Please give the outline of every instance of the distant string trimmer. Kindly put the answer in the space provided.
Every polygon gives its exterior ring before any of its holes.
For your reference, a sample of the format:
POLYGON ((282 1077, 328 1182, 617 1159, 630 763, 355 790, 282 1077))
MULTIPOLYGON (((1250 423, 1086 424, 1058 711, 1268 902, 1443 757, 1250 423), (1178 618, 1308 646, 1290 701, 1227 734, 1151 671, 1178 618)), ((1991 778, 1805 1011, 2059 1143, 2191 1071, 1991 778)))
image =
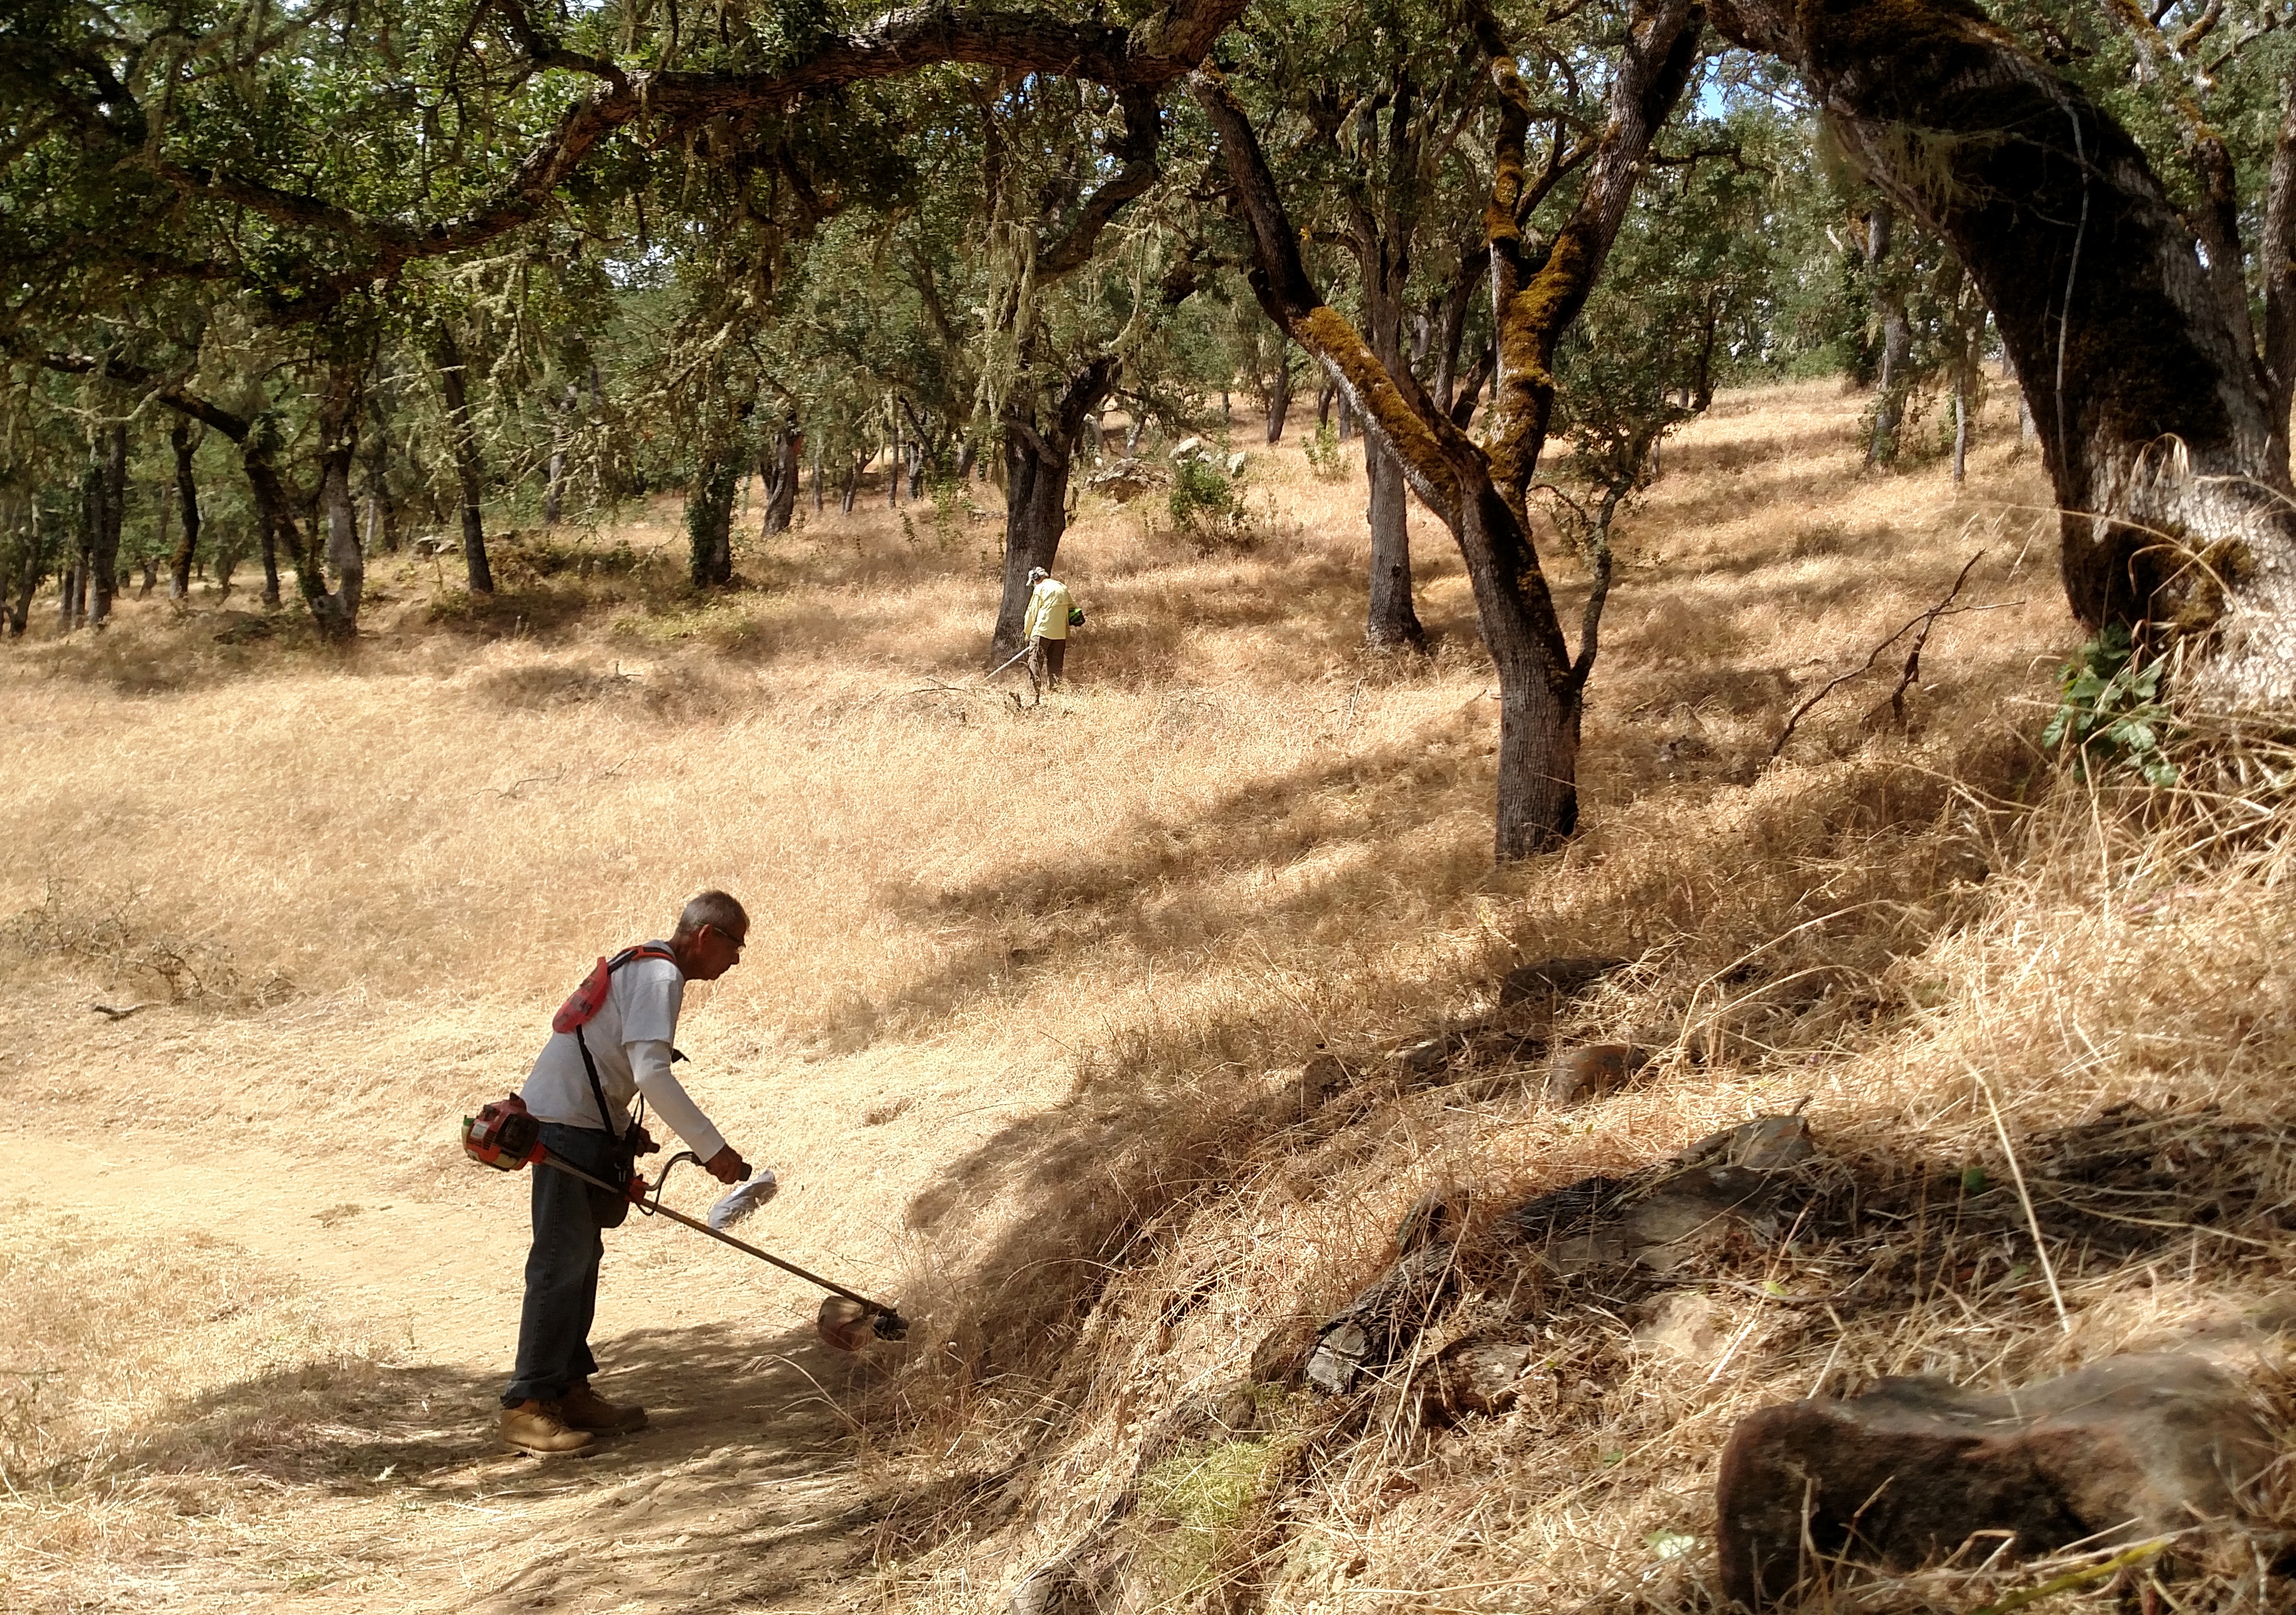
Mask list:
POLYGON ((635 1172, 627 1184, 618 1187, 553 1155, 539 1141, 540 1125, 516 1095, 483 1107, 476 1117, 465 1117, 462 1141, 466 1154, 477 1162, 507 1173, 532 1164, 555 1170, 606 1192, 625 1197, 645 1215, 661 1215, 830 1292, 817 1316, 816 1328, 825 1342, 839 1350, 857 1351, 872 1338, 897 1342, 906 1338, 907 1324, 893 1306, 880 1303, 722 1231, 772 1198, 771 1178, 741 1184, 718 1202, 706 1223, 660 1203, 670 1170, 682 1160, 701 1161, 689 1150, 672 1156, 653 1184, 635 1172))

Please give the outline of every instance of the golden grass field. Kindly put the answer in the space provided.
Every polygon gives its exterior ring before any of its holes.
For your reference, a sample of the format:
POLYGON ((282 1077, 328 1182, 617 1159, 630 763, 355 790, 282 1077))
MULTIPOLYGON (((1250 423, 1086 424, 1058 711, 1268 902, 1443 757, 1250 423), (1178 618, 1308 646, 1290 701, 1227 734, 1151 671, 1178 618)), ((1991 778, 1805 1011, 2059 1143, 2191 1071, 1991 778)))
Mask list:
MULTIPOLYGON (((109 630, 0 646, 0 981, 9 1182, 1 1187, 0 1608, 991 1610, 1117 1495, 1156 1409, 1237 1376, 1269 1330, 1328 1311, 1384 1265, 1397 1216, 1430 1185, 1473 1185, 1479 1207, 1653 1158, 1721 1125, 1803 1101, 1822 1148, 1878 1174, 2001 1159, 2001 1145, 2135 1100, 2276 1130, 2296 1029, 2281 958, 2289 927, 2277 800, 2136 801, 2062 777, 2032 746, 2078 631, 2062 604, 2045 481, 1999 404, 1960 490, 1940 467, 1862 472, 1856 398, 1829 382, 1733 392, 1666 447, 1666 474, 1629 516, 1585 732, 1582 833, 1563 853, 1495 871, 1488 855, 1495 707, 1463 574, 1439 525, 1414 520, 1427 661, 1360 655, 1363 478, 1316 478, 1296 446, 1252 454, 1257 542, 1204 556, 1138 505, 1083 499, 1062 568, 1088 613, 1064 692, 1030 711, 979 680, 1000 528, 993 512, 871 502, 741 553, 739 589, 698 603, 677 587, 674 504, 598 531, 503 540, 497 598, 475 606, 432 561, 379 561, 362 639, 338 653, 221 610, 129 601, 109 630), (689 1085, 735 1143, 785 1183, 754 1237, 916 1318, 909 1347, 838 1359, 811 1343, 807 1289, 670 1228, 632 1225, 611 1239, 597 1336, 609 1392, 650 1402, 655 1428, 600 1457, 549 1464, 497 1451, 488 1421, 514 1331, 524 1191, 462 1162, 457 1118, 520 1081, 550 1011, 597 952, 662 929, 685 894, 711 884, 744 896, 755 918, 744 966, 688 1000, 689 1085), (1584 951, 1634 959, 1558 1030, 1650 1042, 1660 1059, 1630 1090, 1557 1113, 1520 1083, 1481 1100, 1371 1081, 1351 1126, 1270 1129, 1263 1101, 1321 1051, 1375 1075, 1391 1050, 1480 1016, 1513 964, 1584 951), (1926 647, 1903 729, 1873 719, 1897 663, 1819 705, 1778 763, 1764 760, 1792 708, 1933 601, 1983 552, 1926 647)), ((1726 1357, 1686 1373, 1614 1318, 1556 1344, 1586 1386, 1551 1410, 1445 1435, 1386 1409, 1352 1435, 1303 1402, 1144 1515, 1145 1587, 1177 1609, 1236 1588, 1280 1611, 1710 1608, 1712 1462, 1733 1417, 1765 1402, 1923 1369, 2002 1385, 2250 1304, 2284 1273, 2292 1240, 2263 1222, 2060 1273, 2067 1329, 2039 1275, 2003 1264, 1835 1331, 1748 1294, 1715 1292, 1726 1357)), ((1968 1608, 2008 1582, 1945 1571, 1840 1608, 1968 1608)), ((2285 1150, 2238 1169, 2283 1185, 2285 1150)), ((1579 572, 1555 566, 1573 624, 1579 572)))

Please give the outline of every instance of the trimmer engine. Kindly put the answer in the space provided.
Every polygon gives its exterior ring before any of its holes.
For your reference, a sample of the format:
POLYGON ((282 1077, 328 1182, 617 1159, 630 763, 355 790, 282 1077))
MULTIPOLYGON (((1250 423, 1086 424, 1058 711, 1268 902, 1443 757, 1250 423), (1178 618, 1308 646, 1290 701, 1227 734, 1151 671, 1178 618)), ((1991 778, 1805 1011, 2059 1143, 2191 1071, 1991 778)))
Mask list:
POLYGON ((474 1161, 509 1173, 542 1160, 545 1153, 539 1141, 541 1123, 529 1114, 522 1098, 513 1093, 504 1100, 485 1105, 475 1117, 465 1117, 463 1139, 464 1151, 474 1161))

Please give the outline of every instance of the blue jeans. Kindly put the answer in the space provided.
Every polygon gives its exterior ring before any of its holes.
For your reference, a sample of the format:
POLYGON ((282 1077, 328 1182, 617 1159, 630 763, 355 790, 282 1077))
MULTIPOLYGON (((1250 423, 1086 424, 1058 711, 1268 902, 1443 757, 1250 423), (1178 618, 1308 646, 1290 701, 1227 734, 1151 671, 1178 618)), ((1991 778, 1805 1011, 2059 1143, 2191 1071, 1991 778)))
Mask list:
MULTIPOLYGON (((525 1285, 514 1377, 500 1400, 508 1408, 529 1399, 554 1402, 597 1370, 587 1340, 594 1316, 603 1243, 587 1183, 539 1163, 532 1167, 532 1244, 525 1270, 525 1285)), ((607 1132, 545 1122, 540 1141, 552 1155, 600 1179, 608 1177, 605 1158, 614 1141, 607 1132)))

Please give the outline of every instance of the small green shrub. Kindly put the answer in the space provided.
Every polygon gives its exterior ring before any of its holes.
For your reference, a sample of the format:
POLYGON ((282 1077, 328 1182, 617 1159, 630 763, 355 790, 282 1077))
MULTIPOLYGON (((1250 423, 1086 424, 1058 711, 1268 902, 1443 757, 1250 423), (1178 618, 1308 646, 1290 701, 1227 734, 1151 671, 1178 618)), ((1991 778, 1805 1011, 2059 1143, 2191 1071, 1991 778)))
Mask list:
POLYGON ((2061 670, 2061 701, 2040 738, 2045 749, 2071 746, 2075 769, 2086 773, 2120 768, 2134 768, 2152 786, 2165 787, 2177 784, 2179 771, 2162 749, 2174 727, 2173 716, 2158 697, 2166 656, 2139 665, 2128 629, 2116 623, 2086 643, 2061 670))
POLYGON ((1234 1532, 1249 1517, 1274 1455, 1274 1447, 1266 1440, 1235 1439, 1165 1459, 1142 1477, 1138 1494, 1145 1520, 1154 1528, 1137 1563, 1148 1580, 1176 1598, 1200 1590, 1211 1579, 1213 1570, 1234 1532))
POLYGON ((1306 458, 1312 471, 1317 475, 1327 480, 1335 480, 1346 474, 1348 465, 1341 454, 1338 436, 1332 423, 1328 418, 1319 423, 1314 433, 1306 440, 1303 446, 1306 458))
POLYGON ((1241 511, 1235 482, 1218 464, 1208 457, 1192 457, 1177 461, 1168 506, 1172 521, 1182 530, 1197 533, 1215 524, 1233 520, 1241 511))

